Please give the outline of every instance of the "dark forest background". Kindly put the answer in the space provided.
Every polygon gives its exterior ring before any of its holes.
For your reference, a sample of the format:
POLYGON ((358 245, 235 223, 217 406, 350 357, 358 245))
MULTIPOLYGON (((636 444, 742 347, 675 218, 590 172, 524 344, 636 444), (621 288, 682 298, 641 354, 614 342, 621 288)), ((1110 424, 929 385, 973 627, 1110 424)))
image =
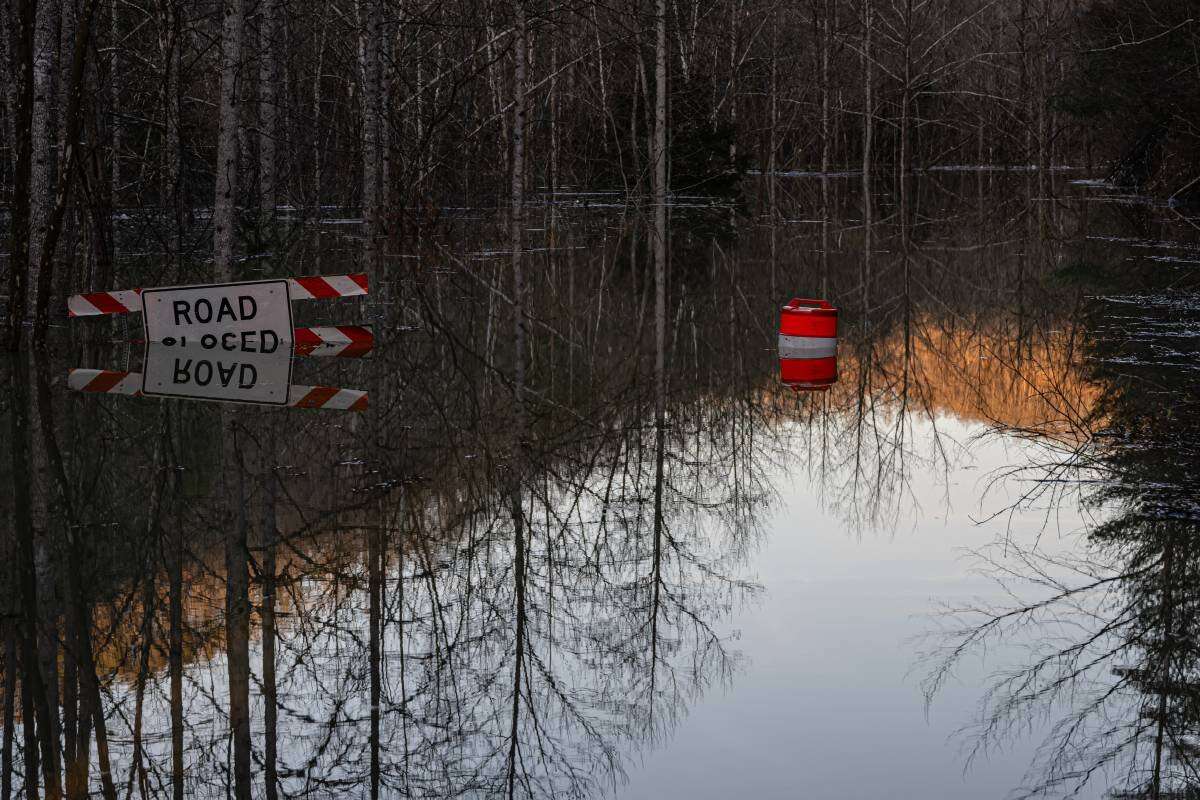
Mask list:
POLYGON ((434 229, 456 208, 523 209, 529 192, 560 196, 583 190, 617 190, 625 199, 696 196, 743 200, 746 174, 846 169, 902 176, 930 166, 991 164, 1033 169, 1044 195, 1051 169, 1086 167, 1122 186, 1188 202, 1200 180, 1197 158, 1198 2, 1176 0, 807 0, 721 0, 574 2, 474 0, 187 0, 5 0, 0 16, 3 68, 0 203, 7 212, 8 335, 15 342, 30 322, 42 333, 68 292, 114 288, 115 229, 135 216, 167 265, 211 258, 213 280, 237 276, 237 253, 280 252, 290 226, 337 209, 361 209, 365 242, 360 266, 378 275, 399 241, 434 229))

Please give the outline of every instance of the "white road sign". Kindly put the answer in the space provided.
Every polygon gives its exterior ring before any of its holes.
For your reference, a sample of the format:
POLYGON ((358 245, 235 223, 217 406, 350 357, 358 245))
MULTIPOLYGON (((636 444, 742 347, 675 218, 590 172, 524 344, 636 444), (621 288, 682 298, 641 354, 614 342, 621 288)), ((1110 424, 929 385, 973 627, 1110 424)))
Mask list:
POLYGON ((147 342, 188 347, 196 346, 215 355, 219 353, 272 353, 293 340, 293 331, 288 280, 266 280, 226 284, 171 287, 142 290, 141 301, 147 342))
POLYGON ((275 405, 288 405, 292 362, 290 347, 266 353, 256 351, 211 349, 190 340, 186 345, 148 342, 142 378, 142 395, 275 405))

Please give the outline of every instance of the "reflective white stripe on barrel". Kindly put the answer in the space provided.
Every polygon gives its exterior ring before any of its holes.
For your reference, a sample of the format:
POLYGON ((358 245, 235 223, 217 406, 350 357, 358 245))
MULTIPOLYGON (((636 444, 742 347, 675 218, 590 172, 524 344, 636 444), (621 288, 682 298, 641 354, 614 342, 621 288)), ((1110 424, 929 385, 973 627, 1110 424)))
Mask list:
POLYGON ((828 358, 836 356, 837 348, 837 338, 829 337, 808 337, 779 334, 779 357, 791 359, 809 359, 828 358))

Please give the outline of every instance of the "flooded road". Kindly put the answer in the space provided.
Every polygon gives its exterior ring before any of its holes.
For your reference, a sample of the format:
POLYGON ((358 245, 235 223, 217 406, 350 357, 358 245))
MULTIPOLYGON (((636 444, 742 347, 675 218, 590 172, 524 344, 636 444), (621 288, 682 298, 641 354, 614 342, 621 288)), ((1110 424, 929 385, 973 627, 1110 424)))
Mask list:
MULTIPOLYGON (((5 360, 5 513, 4 761, 12 792, 47 778, 46 752, 61 760, 68 787, 110 797, 224 797, 238 772, 252 775, 257 797, 842 797, 1187 796, 1200 789, 1200 651, 1196 476, 1200 242, 1194 222, 1169 208, 1059 176, 1053 198, 1037 197, 1023 172, 922 176, 901 205, 882 195, 864 216, 856 179, 781 178, 782 203, 768 215, 682 204, 672 210, 667 304, 656 312, 650 224, 641 210, 581 194, 531 213, 525 348, 514 347, 505 253, 468 214, 440 240, 415 243, 367 296, 294 303, 297 326, 371 326, 373 343, 308 344, 203 373, 204 353, 145 345, 133 315, 65 321, 50 349, 5 360), (792 297, 823 297, 840 309, 835 379, 788 386, 779 341, 780 307, 792 297), (820 219, 820 194, 833 197, 829 219, 820 219)), ((295 244, 293 259, 251 277, 348 274, 353 225, 318 224, 295 244)))

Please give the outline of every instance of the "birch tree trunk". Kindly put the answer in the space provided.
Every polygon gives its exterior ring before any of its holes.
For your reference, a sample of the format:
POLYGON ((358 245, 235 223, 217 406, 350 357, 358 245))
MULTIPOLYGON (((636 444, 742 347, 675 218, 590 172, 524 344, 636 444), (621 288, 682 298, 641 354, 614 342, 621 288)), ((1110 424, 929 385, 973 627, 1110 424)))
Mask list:
POLYGON ((229 722, 233 743, 233 759, 234 799, 251 800, 251 743, 249 693, 249 635, 250 607, 248 581, 247 521, 245 475, 239 432, 231 412, 222 409, 222 426, 223 470, 229 480, 225 482, 224 495, 218 502, 234 512, 226 516, 224 547, 226 574, 225 613, 228 651, 227 660, 229 687, 229 722))
POLYGON ((667 160, 667 24, 667 9, 666 0, 656 0, 655 22, 656 26, 655 69, 655 80, 656 84, 652 157, 654 168, 654 255, 656 282, 656 302, 665 303, 665 287, 667 263, 667 250, 666 245, 668 169, 667 160))
MULTIPOLYGON (((830 3, 825 0, 822 15, 820 55, 821 85, 821 173, 828 173, 830 166, 831 133, 830 102, 831 89, 830 84, 830 57, 831 41, 830 18, 830 3)), ((823 198, 823 215, 828 218, 827 198, 823 198)))
POLYGON ((869 197, 874 120, 872 35, 874 21, 871 0, 865 0, 864 7, 863 68, 863 81, 864 103, 862 139, 862 166, 864 191, 869 197))
POLYGON ((653 729, 654 698, 658 655, 658 622, 660 614, 661 565, 663 525, 662 500, 665 441, 666 383, 665 348, 667 270, 667 100, 667 59, 666 0, 656 0, 655 115, 653 150, 654 172, 654 202, 655 338, 655 459, 654 539, 650 631, 650 653, 651 665, 648 726, 653 729))
POLYGON ((382 553, 386 551, 382 544, 383 534, 381 530, 367 530, 368 545, 367 549, 368 595, 368 646, 370 707, 369 718, 369 788, 371 800, 379 800, 381 781, 381 667, 383 631, 383 590, 384 574, 382 553))
POLYGON ((30 222, 30 162, 32 145, 30 136, 33 99, 33 46, 35 23, 35 0, 11 0, 7 5, 9 12, 9 40, 13 44, 9 56, 11 74, 6 76, 6 84, 10 85, 13 99, 10 108, 13 133, 13 187, 10 219, 8 301, 8 344, 14 351, 21 342, 29 282, 30 222))
POLYGON ((323 76, 328 28, 327 7, 322 5, 319 19, 320 33, 312 88, 311 141, 313 168, 313 177, 312 204, 319 209, 322 201, 324 176, 323 163, 323 147, 321 121, 321 111, 323 103, 323 76))
POLYGON ((525 0, 516 0, 516 36, 514 52, 514 90, 512 134, 511 216, 511 239, 513 278, 513 294, 515 322, 515 345, 517 353, 515 368, 518 387, 524 387, 524 354, 526 336, 525 281, 523 267, 525 212, 524 206, 525 138, 527 107, 527 59, 528 39, 525 0))
POLYGON ((862 197, 864 220, 865 241, 861 281, 862 303, 862 312, 866 320, 870 297, 872 233, 873 217, 871 169, 874 119, 872 42, 873 26, 873 10, 871 0, 865 0, 864 7, 863 68, 863 84, 864 98, 862 160, 862 197))
POLYGON ((364 240, 363 253, 364 266, 373 278, 378 276, 381 263, 381 184, 383 151, 381 132, 381 108, 383 72, 381 55, 382 17, 381 0, 362 0, 360 23, 363 29, 359 51, 362 94, 362 196, 364 240))
POLYGON ((777 197, 777 160, 779 124, 778 79, 778 18, 777 7, 773 6, 771 10, 770 35, 769 107, 769 135, 767 169, 767 189, 769 212, 772 223, 772 248, 775 241, 775 222, 778 218, 777 197))
POLYGON ((13 143, 17 141, 14 115, 17 102, 17 83, 14 77, 13 50, 11 37, 16 24, 13 20, 12 14, 16 8, 16 4, 4 3, 0 5, 0 73, 3 77, 3 96, 5 124, 5 131, 8 142, 13 143))
POLYGON ((92 47, 91 37, 92 25, 98 0, 86 0, 76 28, 70 73, 66 89, 68 98, 64 122, 64 151, 57 177, 52 206, 46 222, 39 258, 40 268, 36 283, 34 341, 40 344, 48 331, 50 298, 53 274, 53 259, 67 206, 75 180, 80 137, 82 96, 86 82, 87 56, 92 47))
POLYGON ((163 83, 164 153, 164 172, 169 186, 171 211, 174 229, 166 238, 168 266, 175 282, 184 283, 180 258, 183 235, 182 158, 180 127, 181 96, 180 87, 181 49, 183 45, 181 11, 173 0, 162 0, 163 56, 166 73, 163 83))
MULTIPOLYGON (((275 447, 271 445, 260 459, 263 505, 261 522, 263 553, 261 569, 263 574, 261 619, 262 623, 262 671, 265 731, 264 766, 265 797, 269 800, 278 800, 278 704, 276 670, 276 588, 278 527, 276 509, 275 447)), ((273 420, 266 423, 267 441, 274 442, 277 431, 276 424, 273 420)))
POLYGON ((34 41, 33 66, 33 102, 30 134, 32 146, 30 190, 31 214, 31 239, 29 261, 29 292, 27 298, 27 316, 33 318, 37 313, 38 299, 35 287, 39 286, 42 263, 41 253, 50 214, 50 197, 55 149, 54 145, 57 140, 55 120, 59 41, 57 32, 60 6, 56 0, 41 0, 37 5, 34 41))
MULTIPOLYGON (((0 799, 9 800, 12 796, 12 783, 14 740, 14 703, 16 691, 17 661, 17 646, 13 620, 17 612, 13 603, 14 593, 9 591, 5 609, 6 619, 3 623, 4 637, 4 678, 3 735, 2 753, 0 757, 0 799)), ((12 563, 11 548, 5 543, 7 563, 12 563)), ((10 573, 8 586, 13 586, 10 573)))
POLYGON ((655 81, 656 85, 652 150, 652 159, 654 167, 653 178, 656 229, 655 250, 656 266, 660 263, 665 263, 665 227, 667 184, 667 61, 666 0, 656 0, 656 10, 655 81))
POLYGON ((34 520, 30 500, 33 490, 30 478, 32 441, 35 436, 34 416, 29 388, 30 382, 29 365, 25 357, 18 357, 14 394, 10 413, 12 421, 10 444, 14 482, 13 526, 15 537, 15 571, 18 575, 21 610, 20 623, 23 717, 27 787, 36 787, 38 779, 36 765, 40 763, 45 796, 49 800, 61 798, 58 746, 51 715, 58 712, 47 703, 48 694, 38 655, 39 629, 39 590, 35 565, 34 520), (41 759, 36 758, 40 743, 41 759))
POLYGON ((233 279, 233 259, 235 239, 235 213, 234 204, 238 175, 237 131, 239 126, 237 79, 240 66, 244 18, 244 0, 223 0, 221 5, 223 16, 220 55, 221 87, 216 165, 216 177, 213 215, 214 259, 215 281, 228 282, 233 279))
MULTIPOLYGON (((276 167, 277 89, 279 72, 278 59, 278 0, 261 0, 259 27, 258 126, 259 182, 260 208, 264 216, 264 223, 272 227, 277 199, 276 194, 276 167)), ((271 231, 265 232, 270 237, 271 231)))
POLYGON ((519 740, 520 705, 525 653, 525 529, 522 499, 522 475, 524 468, 526 356, 526 290, 523 270, 525 139, 527 104, 527 74, 528 36, 525 0, 515 0, 514 87, 512 137, 511 218, 514 318, 514 377, 516 408, 515 466, 513 470, 510 502, 514 531, 515 558, 513 572, 515 600, 515 644, 511 715, 507 759, 507 797, 512 800, 516 787, 516 775, 520 759, 519 740))
MULTIPOLYGON (((169 595, 168 651, 170 694, 172 800, 184 800, 183 776, 184 771, 183 702, 183 570, 185 552, 183 522, 177 505, 172 528, 166 543, 169 595)), ((180 472, 173 468, 171 479, 174 483, 175 497, 182 495, 180 472)))

